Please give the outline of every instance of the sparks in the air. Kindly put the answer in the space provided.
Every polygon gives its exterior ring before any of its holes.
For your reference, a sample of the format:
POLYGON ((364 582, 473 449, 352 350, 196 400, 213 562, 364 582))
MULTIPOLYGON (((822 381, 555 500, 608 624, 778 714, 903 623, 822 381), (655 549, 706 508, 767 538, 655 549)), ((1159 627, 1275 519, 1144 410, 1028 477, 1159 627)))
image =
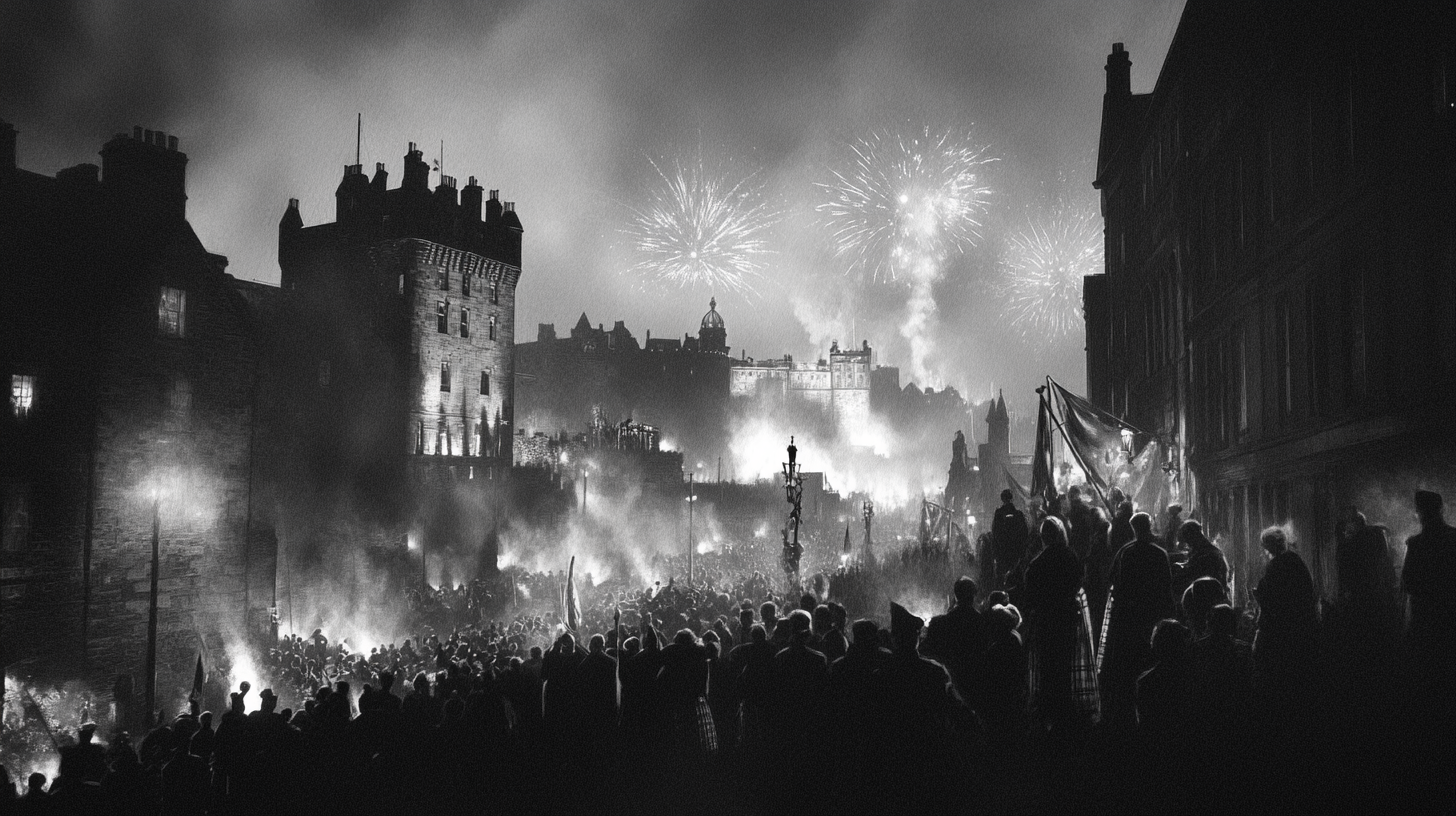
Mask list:
POLYGON ((1099 217, 1089 209, 1060 209, 1047 218, 1035 221, 1024 231, 1011 236, 1002 259, 996 289, 1005 301, 1011 327, 1025 339, 1060 339, 1081 325, 1082 287, 1084 276, 1102 271, 1104 254, 1103 236, 1099 217))
POLYGON ((825 195, 816 208, 830 233, 836 257, 847 263, 845 273, 862 272, 880 282, 937 275, 948 257, 973 245, 980 239, 981 220, 992 192, 986 177, 987 165, 997 159, 987 155, 987 148, 964 135, 951 132, 935 132, 927 127, 909 137, 880 131, 849 145, 846 166, 831 169, 832 180, 818 185, 825 195))
POLYGON ((644 207, 629 207, 629 221, 621 231, 634 258, 628 271, 641 283, 668 283, 682 287, 702 284, 719 291, 730 290, 750 297, 756 294, 772 254, 769 238, 782 213, 757 178, 757 174, 735 175, 729 167, 711 168, 700 154, 689 162, 650 162, 657 175, 644 207))

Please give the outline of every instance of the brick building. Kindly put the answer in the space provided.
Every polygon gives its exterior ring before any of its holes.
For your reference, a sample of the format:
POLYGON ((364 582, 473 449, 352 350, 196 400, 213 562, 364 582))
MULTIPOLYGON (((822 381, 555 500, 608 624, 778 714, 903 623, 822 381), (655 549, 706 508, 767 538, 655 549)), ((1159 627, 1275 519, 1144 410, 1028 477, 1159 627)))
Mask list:
POLYGON ((1456 177, 1456 68, 1452 13, 1445 8, 1189 1, 1153 92, 1131 94, 1129 56, 1118 43, 1109 55, 1097 176, 1106 228, 1106 274, 1086 280, 1088 390, 1094 403, 1161 437, 1175 451, 1183 503, 1226 539, 1241 599, 1262 567, 1256 532, 1266 524, 1289 524, 1323 594, 1333 597, 1335 518, 1353 504, 1392 528, 1399 543, 1414 529, 1409 492, 1420 485, 1456 494, 1449 406, 1456 395, 1456 177))
POLYGON ((0 338, 0 364, 10 391, 0 430, 0 485, 3 489, 0 637, 6 670, 26 675, 58 671, 108 689, 116 672, 134 675, 140 692, 146 651, 153 523, 159 532, 158 688, 185 687, 199 651, 215 653, 269 602, 271 565, 249 533, 254 462, 253 409, 261 352, 254 315, 226 272, 226 258, 207 252, 186 220, 186 160, 176 137, 139 128, 105 143, 100 167, 85 163, 48 177, 16 168, 16 130, 0 121, 0 338))
POLYGON ((268 388, 278 395, 262 420, 272 447, 263 514, 282 531, 285 569, 308 571, 308 559, 336 548, 393 547, 409 538, 429 551, 479 552, 482 568, 494 569, 492 546, 510 475, 514 414, 514 303, 521 267, 522 226, 512 204, 484 191, 473 178, 457 193, 455 178, 443 175, 432 190, 422 152, 410 143, 400 186, 391 189, 383 162, 369 179, 360 164, 346 166, 336 193, 335 221, 306 227, 295 198, 278 224, 281 290, 273 326, 279 341, 268 388))

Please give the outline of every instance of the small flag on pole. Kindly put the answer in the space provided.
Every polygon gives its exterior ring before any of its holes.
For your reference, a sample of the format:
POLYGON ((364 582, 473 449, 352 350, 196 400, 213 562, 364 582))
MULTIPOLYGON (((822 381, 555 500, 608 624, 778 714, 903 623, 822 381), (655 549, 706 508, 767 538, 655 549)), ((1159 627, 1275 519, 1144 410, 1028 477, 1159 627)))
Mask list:
POLYGON ((581 613, 579 600, 574 585, 574 564, 575 560, 574 556, 570 559, 567 578, 562 597, 563 612, 566 628, 575 634, 580 623, 581 613))
POLYGON ((196 663, 191 693, 191 698, 201 700, 203 689, 205 682, 205 677, 202 656, 199 652, 196 663))

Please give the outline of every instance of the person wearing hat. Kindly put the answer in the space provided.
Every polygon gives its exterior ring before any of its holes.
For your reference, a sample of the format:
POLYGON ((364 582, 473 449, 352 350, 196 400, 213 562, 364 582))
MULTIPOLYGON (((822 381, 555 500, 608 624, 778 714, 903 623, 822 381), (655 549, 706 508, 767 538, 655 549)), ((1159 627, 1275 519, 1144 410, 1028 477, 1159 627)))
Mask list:
POLYGON ((1422 530, 1407 540, 1407 552, 1401 578, 1401 586, 1410 599, 1409 634, 1412 648, 1420 652, 1443 652, 1449 655, 1452 642, 1456 642, 1456 529, 1445 522, 1442 496, 1436 492, 1422 490, 1415 492, 1415 506, 1422 530))
POLYGON ((1025 551, 1028 534, 1026 518, 1023 512, 1014 505, 1012 490, 1006 489, 1000 493, 1002 504, 994 511, 991 529, 992 548, 995 563, 994 572, 999 585, 1021 559, 1025 551))

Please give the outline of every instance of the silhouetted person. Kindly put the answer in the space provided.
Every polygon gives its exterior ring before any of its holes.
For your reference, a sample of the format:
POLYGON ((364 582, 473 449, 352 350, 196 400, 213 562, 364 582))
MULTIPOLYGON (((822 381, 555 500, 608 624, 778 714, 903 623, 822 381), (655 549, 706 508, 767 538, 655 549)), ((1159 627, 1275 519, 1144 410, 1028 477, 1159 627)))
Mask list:
POLYGON ((1292 692, 1300 677, 1312 662, 1316 619, 1315 597, 1312 578, 1302 558, 1289 548, 1285 532, 1280 527, 1270 527, 1261 532, 1261 544, 1269 559, 1263 576, 1253 591, 1259 606, 1258 629, 1253 647, 1256 666, 1262 679, 1284 693, 1292 692))
POLYGON ((1091 529, 1087 557, 1083 559, 1084 571, 1084 587, 1093 624, 1093 642, 1100 642, 1100 635, 1103 624, 1110 581, 1111 564, 1115 554, 1110 542, 1111 527, 1103 507, 1093 507, 1090 516, 1091 529))
POLYGON ((1227 591, 1229 570, 1228 562, 1220 548, 1207 537, 1200 522, 1192 519, 1182 522, 1177 532, 1178 541, 1187 552, 1188 556, 1184 574, 1184 586, 1189 585, 1201 578, 1206 577, 1216 579, 1227 591))
POLYGON ((1150 811, 1185 810, 1179 795, 1184 770, 1196 736, 1193 730, 1195 681, 1191 649, 1191 636, 1187 628, 1176 620, 1166 619, 1156 624, 1150 642, 1151 667, 1138 678, 1136 686, 1136 705, 1138 736, 1147 759, 1140 769, 1145 773, 1149 798, 1145 805, 1150 811))
POLYGON ((996 574, 999 582, 1004 582, 1008 573, 1012 571, 1025 554, 1028 532, 1026 517, 1013 503, 1013 492, 1007 488, 1000 493, 1002 503, 993 516, 991 533, 996 574))
POLYGON ((1039 533, 1044 548, 1027 568, 1025 596, 1031 623, 1031 658, 1033 667, 1032 702, 1043 723, 1051 728, 1064 730, 1081 723, 1077 699, 1078 641, 1083 609, 1078 597, 1081 586, 1081 565, 1068 545, 1063 521, 1054 516, 1049 516, 1042 522, 1039 533))
POLYGON ((959 706, 949 674, 941 664, 918 655, 918 641, 924 621, 896 603, 891 603, 891 623, 892 653, 877 674, 884 714, 883 747, 887 774, 896 782, 887 792, 890 798, 878 803, 879 809, 894 812, 918 811, 927 805, 934 806, 936 795, 949 790, 948 780, 956 777, 957 767, 951 743, 951 729, 959 706), (917 796, 901 795, 915 790, 917 796))
POLYGON ((15 812, 20 816, 50 816, 56 812, 50 797, 45 790, 47 779, 43 773, 33 772, 28 776, 26 793, 19 799, 15 812))
POLYGON ((921 653, 938 661, 949 670, 957 690, 964 701, 974 709, 979 709, 983 694, 985 677, 982 666, 987 640, 982 613, 975 606, 977 587, 971 578, 962 575, 953 586, 955 605, 948 613, 932 617, 921 653))
POLYGON ((1422 531, 1408 539, 1402 578, 1402 586, 1409 597, 1410 614, 1408 636, 1412 681, 1409 694, 1418 742, 1424 754, 1415 758, 1415 778, 1439 782, 1431 795, 1439 810, 1450 805, 1439 800, 1450 793, 1449 759, 1455 747, 1452 734, 1456 729, 1456 710, 1450 690, 1451 678, 1456 675, 1456 591, 1456 529, 1445 522, 1442 496, 1424 489, 1415 493, 1415 504, 1422 531))
POLYGON ((1024 644, 1020 634, 1021 614, 1015 606, 1007 604, 995 604, 986 612, 987 649, 984 661, 985 681, 985 694, 981 712, 990 744, 998 748, 1013 744, 1025 727, 1027 659, 1024 644))
POLYGON ((681 759, 700 759, 711 755, 718 750, 717 733, 707 699, 708 669, 708 652, 689 629, 682 629, 674 637, 673 642, 662 650, 658 684, 663 704, 668 707, 672 744, 681 759))
POLYGON ((1111 571, 1109 616, 1101 672, 1103 698, 1107 705, 1106 720, 1124 726, 1130 723, 1136 680, 1149 665, 1151 635, 1156 624, 1173 613, 1171 590, 1171 569, 1167 553, 1157 542, 1152 530, 1151 518, 1145 513, 1137 513, 1128 520, 1136 538, 1116 553, 1111 571))

